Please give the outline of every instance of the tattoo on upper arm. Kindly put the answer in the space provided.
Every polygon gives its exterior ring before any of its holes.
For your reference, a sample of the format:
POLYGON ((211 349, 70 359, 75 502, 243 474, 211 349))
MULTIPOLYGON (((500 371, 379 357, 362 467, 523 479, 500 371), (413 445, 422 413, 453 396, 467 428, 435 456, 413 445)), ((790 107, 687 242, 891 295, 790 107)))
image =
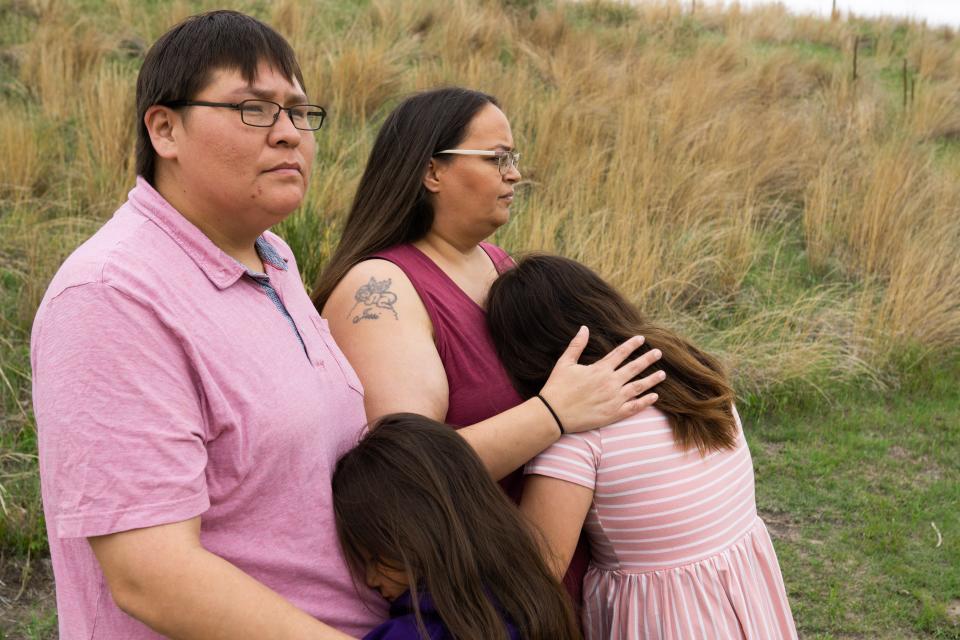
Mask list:
POLYGON ((392 313, 395 319, 399 318, 394 306, 397 301, 397 295, 389 289, 393 279, 387 279, 379 281, 371 277, 368 283, 359 287, 355 294, 355 303, 347 315, 349 319, 352 315, 352 322, 355 324, 365 319, 376 320, 382 315, 378 310, 386 310, 392 313), (359 310, 354 316, 354 312, 360 306, 359 310))

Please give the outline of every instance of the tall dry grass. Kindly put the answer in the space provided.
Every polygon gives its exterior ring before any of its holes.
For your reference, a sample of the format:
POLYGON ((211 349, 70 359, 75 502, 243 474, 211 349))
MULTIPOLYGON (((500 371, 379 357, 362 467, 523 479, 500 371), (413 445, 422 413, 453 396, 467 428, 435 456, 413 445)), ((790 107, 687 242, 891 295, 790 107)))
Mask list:
POLYGON ((0 180, 0 197, 9 206, 15 206, 32 197, 37 190, 41 188, 50 170, 51 150, 49 131, 45 130, 44 122, 24 105, 11 105, 0 112, 0 164, 3 170, 0 180))
POLYGON ((103 36, 90 21, 80 16, 70 16, 64 13, 65 6, 56 2, 52 2, 41 9, 37 29, 28 45, 20 71, 20 79, 28 88, 46 115, 57 120, 67 119, 74 114, 74 92, 88 81, 88 75, 102 63, 106 47, 103 36))
MULTIPOLYGON (((744 391, 756 396, 794 386, 818 393, 825 379, 870 384, 895 383, 903 368, 892 345, 907 342, 920 358, 957 350, 960 334, 958 313, 956 148, 960 134, 957 95, 960 46, 953 33, 895 21, 824 20, 787 14, 782 8, 702 7, 691 17, 688 2, 512 2, 489 0, 375 0, 370 3, 280 1, 267 7, 250 1, 226 3, 270 21, 291 40, 300 55, 308 90, 329 108, 330 119, 318 136, 316 169, 304 207, 279 228, 295 249, 306 281, 311 282, 338 239, 339 231, 378 125, 402 95, 441 84, 469 85, 500 97, 523 155, 523 180, 511 223, 496 236, 509 250, 548 249, 577 257, 611 279, 650 314, 683 329, 724 356, 744 391), (916 78, 915 99, 906 111, 900 106, 899 70, 905 58, 916 78), (856 83, 850 78, 854 37, 866 38, 856 83)), ((133 83, 142 50, 171 23, 214 4, 208 2, 142 3, 108 0, 101 14, 77 17, 74 3, 51 0, 26 3, 18 19, 30 23, 30 38, 1 40, 0 70, 20 89, 0 93, 0 222, 7 233, 0 247, 6 277, 21 301, 3 315, 26 336, 34 307, 58 261, 119 203, 132 181, 133 83)))
POLYGON ((84 132, 75 141, 76 173, 70 177, 74 183, 73 197, 81 203, 84 209, 105 213, 110 212, 118 199, 129 189, 135 177, 134 165, 135 117, 130 116, 135 113, 135 76, 129 69, 117 64, 103 64, 80 87, 74 102, 79 131, 84 132))

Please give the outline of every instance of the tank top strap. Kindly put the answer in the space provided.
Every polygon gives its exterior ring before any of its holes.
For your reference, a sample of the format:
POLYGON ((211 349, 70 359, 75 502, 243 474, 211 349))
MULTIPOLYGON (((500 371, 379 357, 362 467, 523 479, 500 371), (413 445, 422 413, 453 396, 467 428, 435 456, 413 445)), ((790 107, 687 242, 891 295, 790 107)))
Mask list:
MULTIPOLYGON (((381 259, 389 261, 401 269, 410 281, 425 307, 434 325, 435 332, 442 331, 445 327, 437 326, 443 324, 442 317, 438 316, 438 305, 448 308, 453 307, 460 307, 462 311, 483 311, 441 268, 422 252, 411 244, 401 244, 373 254, 367 259, 381 259)), ((512 258, 502 248, 490 243, 481 242, 480 246, 492 262, 499 275, 515 266, 512 258)))
POLYGON ((498 246, 487 242, 481 242, 480 246, 492 261, 498 274, 501 274, 515 266, 514 261, 507 252, 498 246))

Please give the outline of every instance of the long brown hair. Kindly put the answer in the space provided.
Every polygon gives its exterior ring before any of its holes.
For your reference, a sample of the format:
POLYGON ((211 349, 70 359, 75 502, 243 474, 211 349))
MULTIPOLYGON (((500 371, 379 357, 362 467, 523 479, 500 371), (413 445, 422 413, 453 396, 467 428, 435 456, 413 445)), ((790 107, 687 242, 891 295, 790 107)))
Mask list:
POLYGON ((581 637, 567 596, 542 559, 534 534, 516 508, 496 485, 469 444, 451 428, 418 414, 391 414, 377 421, 357 446, 338 461, 332 481, 337 532, 347 562, 355 576, 363 576, 367 561, 381 562, 408 572, 414 609, 422 634, 427 638, 418 606, 419 589, 429 593, 445 625, 458 640, 509 640, 504 623, 489 595, 520 630, 524 640, 573 640, 581 637))
POLYGON ((374 253, 399 244, 414 242, 424 236, 432 225, 434 212, 422 181, 432 157, 438 162, 449 162, 449 158, 435 155, 440 151, 456 147, 466 137, 468 128, 474 117, 488 104, 499 105, 494 97, 474 90, 451 87, 418 93, 406 99, 389 114, 378 133, 359 184, 338 245, 315 284, 312 298, 317 309, 321 310, 335 287, 353 266, 374 253))
POLYGON ((650 322, 616 290, 587 267, 573 260, 551 255, 533 254, 519 260, 516 267, 504 273, 493 284, 487 299, 487 321, 497 352, 515 387, 525 397, 532 397, 543 387, 554 365, 580 326, 586 325, 590 331, 589 342, 580 359, 584 365, 600 359, 615 347, 635 335, 645 336, 645 343, 631 357, 637 357, 655 348, 662 351, 662 359, 640 375, 645 376, 662 369, 668 377, 655 388, 659 398, 655 406, 668 415, 677 442, 684 449, 696 447, 702 452, 735 447, 737 428, 732 412, 734 393, 717 358, 702 351, 674 332, 650 322))

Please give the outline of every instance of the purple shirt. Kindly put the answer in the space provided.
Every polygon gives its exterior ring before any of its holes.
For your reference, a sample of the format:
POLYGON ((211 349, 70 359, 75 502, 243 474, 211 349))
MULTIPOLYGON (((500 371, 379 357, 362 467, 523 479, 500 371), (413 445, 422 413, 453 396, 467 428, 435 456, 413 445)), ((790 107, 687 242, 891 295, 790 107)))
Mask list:
MULTIPOLYGON (((411 594, 407 591, 396 599, 390 606, 390 620, 375 629, 365 636, 363 640, 424 640, 416 621, 411 594)), ((419 596, 419 608, 424 625, 428 633, 428 640, 456 640, 447 628, 437 611, 431 595, 425 592, 419 596)), ((505 619, 504 624, 511 640, 522 640, 519 631, 513 623, 505 619)))
POLYGON ((257 280, 168 204, 148 183, 139 178, 127 201, 101 229, 70 256, 53 279, 34 322, 31 353, 43 499, 56 585, 61 639, 133 639, 160 637, 116 607, 85 537, 177 522, 201 516, 201 544, 308 612, 349 634, 361 635, 385 618, 386 608, 378 597, 360 600, 337 544, 332 510, 330 479, 337 458, 355 444, 365 421, 362 386, 308 298, 289 247, 269 231, 263 237, 281 259, 263 261, 279 307, 257 280))

